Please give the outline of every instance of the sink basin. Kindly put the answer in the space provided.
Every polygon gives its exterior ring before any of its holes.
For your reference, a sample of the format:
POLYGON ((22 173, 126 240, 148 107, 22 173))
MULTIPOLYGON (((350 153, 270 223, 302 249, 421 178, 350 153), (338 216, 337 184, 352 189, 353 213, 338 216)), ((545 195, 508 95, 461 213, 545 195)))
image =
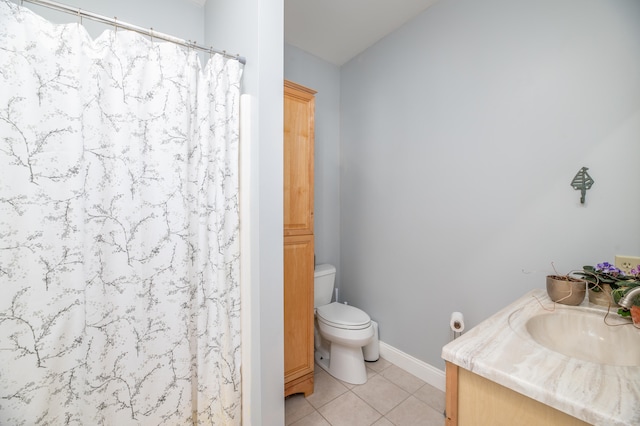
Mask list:
POLYGON ((536 315, 527 320, 526 329, 536 342, 545 347, 566 356, 596 363, 619 366, 640 366, 640 329, 635 328, 632 324, 614 315, 610 315, 607 319, 607 325, 604 321, 604 313, 579 310, 563 310, 536 315))

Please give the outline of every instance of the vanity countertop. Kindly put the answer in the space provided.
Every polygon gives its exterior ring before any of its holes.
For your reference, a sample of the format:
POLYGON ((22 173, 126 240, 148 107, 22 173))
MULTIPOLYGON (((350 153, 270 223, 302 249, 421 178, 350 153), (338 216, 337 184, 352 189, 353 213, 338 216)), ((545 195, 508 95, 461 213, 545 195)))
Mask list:
MULTIPOLYGON (((571 358, 550 350, 538 344, 524 330, 523 324, 530 318, 547 310, 572 309, 576 308, 552 303, 543 289, 536 288, 445 346, 442 351, 442 357, 453 364, 593 425, 619 426, 640 425, 640 367, 607 365, 571 358)), ((599 309, 604 317, 606 311, 592 306, 585 301, 581 309, 599 309)))

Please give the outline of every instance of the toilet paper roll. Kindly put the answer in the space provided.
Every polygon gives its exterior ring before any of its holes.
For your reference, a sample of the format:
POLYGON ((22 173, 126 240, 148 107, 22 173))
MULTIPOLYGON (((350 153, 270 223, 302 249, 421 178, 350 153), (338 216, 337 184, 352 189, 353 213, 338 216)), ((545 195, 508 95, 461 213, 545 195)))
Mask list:
POLYGON ((453 312, 451 316, 450 325, 452 331, 459 333, 463 331, 465 326, 464 323, 464 318, 462 313, 460 312, 453 312))

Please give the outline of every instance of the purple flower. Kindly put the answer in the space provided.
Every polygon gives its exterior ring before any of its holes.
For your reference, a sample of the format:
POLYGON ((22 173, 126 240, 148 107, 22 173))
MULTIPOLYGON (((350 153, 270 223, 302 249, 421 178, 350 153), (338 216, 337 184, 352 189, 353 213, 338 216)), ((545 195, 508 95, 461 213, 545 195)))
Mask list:
POLYGON ((597 266, 596 270, 600 272, 602 272, 613 275, 615 276, 620 275, 624 276, 624 273, 613 265, 608 262, 602 262, 604 263, 597 264, 597 266))

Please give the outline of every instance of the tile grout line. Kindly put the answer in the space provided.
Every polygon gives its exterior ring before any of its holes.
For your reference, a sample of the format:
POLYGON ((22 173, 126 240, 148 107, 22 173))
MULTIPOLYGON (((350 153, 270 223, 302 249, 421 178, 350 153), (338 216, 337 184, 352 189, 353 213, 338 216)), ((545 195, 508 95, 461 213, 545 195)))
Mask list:
POLYGON ((351 392, 350 398, 354 397, 370 409, 380 416, 369 425, 371 426, 383 420, 387 424, 396 425, 386 416, 408 401, 412 396, 419 402, 435 412, 442 414, 440 404, 430 397, 425 397, 424 392, 421 398, 416 395, 423 389, 429 391, 432 387, 435 392, 443 392, 432 386, 425 388, 428 383, 394 364, 388 360, 384 360, 383 366, 379 371, 367 365, 367 369, 371 375, 367 377, 367 382, 377 376, 387 381, 407 393, 407 395, 388 409, 386 414, 382 413, 368 402, 353 391, 367 384, 353 385, 339 380, 331 376, 326 371, 322 370, 321 374, 326 374, 329 379, 341 385, 344 390, 339 389, 340 393, 332 397, 317 407, 305 399, 311 410, 311 412, 296 420, 290 425, 303 424, 310 424, 303 421, 316 413, 322 419, 323 425, 333 426, 329 419, 320 410, 324 407, 351 392), (387 377, 382 373, 395 366, 423 383, 411 392, 402 385, 402 376, 398 377, 395 371, 390 372, 395 378, 398 382, 389 377, 387 377))

